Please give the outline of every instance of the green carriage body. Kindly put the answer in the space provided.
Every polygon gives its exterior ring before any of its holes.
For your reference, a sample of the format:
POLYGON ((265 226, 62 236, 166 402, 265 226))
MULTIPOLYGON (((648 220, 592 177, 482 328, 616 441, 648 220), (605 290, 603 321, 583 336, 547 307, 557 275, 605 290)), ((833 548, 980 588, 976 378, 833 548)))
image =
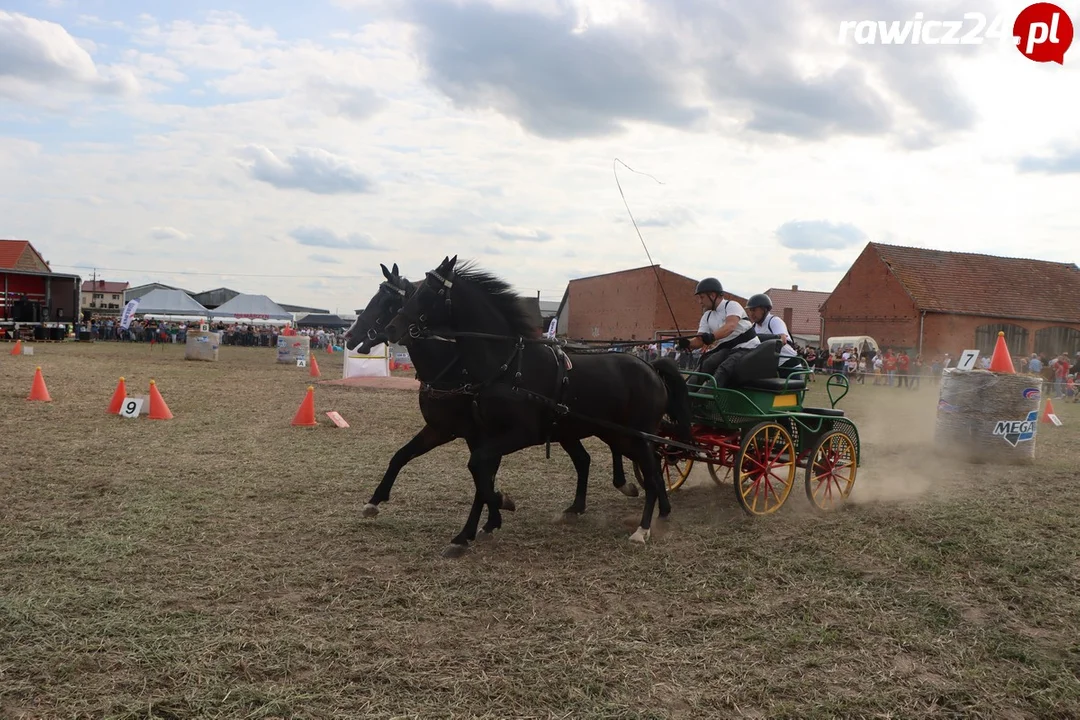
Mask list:
POLYGON ((831 374, 826 381, 826 391, 829 397, 830 408, 805 408, 803 403, 807 389, 806 378, 813 372, 808 368, 793 370, 787 378, 778 378, 740 388, 717 388, 713 376, 706 373, 687 371, 682 372, 689 382, 693 422, 716 431, 736 432, 741 436, 761 422, 774 421, 786 426, 794 439, 797 452, 803 452, 817 439, 830 431, 839 430, 850 437, 854 445, 856 462, 859 461, 860 444, 856 426, 835 407, 850 389, 847 378, 839 374, 831 374), (840 390, 835 396, 834 389, 840 390))
POLYGON ((771 514, 785 503, 798 469, 805 473, 806 497, 821 511, 844 503, 850 493, 861 454, 858 432, 855 426, 836 405, 850 389, 846 376, 832 373, 825 382, 830 408, 804 407, 807 379, 813 371, 800 359, 801 365, 785 371, 786 376, 743 383, 739 388, 717 388, 712 374, 684 370, 691 400, 693 451, 674 445, 660 446, 661 468, 670 491, 682 486, 695 462, 705 463, 715 483, 725 483, 716 470, 724 467, 733 478, 736 496, 744 511, 752 515, 771 514), (782 490, 777 495, 773 478, 779 479, 782 490), (759 509, 759 493, 766 497, 759 509), (843 482, 835 476, 846 471, 843 482))

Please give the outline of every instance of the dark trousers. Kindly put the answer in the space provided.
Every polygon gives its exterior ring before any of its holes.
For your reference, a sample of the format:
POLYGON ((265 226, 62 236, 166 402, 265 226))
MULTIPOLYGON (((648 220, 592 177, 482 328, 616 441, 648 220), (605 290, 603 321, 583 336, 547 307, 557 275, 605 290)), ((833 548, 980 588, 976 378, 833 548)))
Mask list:
MULTIPOLYGON (((734 369, 749 350, 744 348, 721 348, 705 356, 701 361, 700 372, 712 374, 716 382, 717 388, 729 387, 734 369)), ((700 378, 693 379, 700 384, 700 378)))

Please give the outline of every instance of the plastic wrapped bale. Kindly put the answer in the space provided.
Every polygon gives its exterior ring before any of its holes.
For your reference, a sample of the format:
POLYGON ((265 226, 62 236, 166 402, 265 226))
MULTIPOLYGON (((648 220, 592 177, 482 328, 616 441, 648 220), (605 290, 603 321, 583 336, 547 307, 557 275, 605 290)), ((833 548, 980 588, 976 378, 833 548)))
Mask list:
POLYGON ((1032 376, 996 373, 982 370, 965 371, 948 368, 942 375, 937 413, 935 438, 938 448, 946 454, 972 462, 988 462, 1006 464, 1028 464, 1034 462, 1036 438, 1039 417, 1042 380, 1032 376))
POLYGON ((186 335, 185 348, 185 360, 204 361, 217 361, 221 337, 220 333, 189 330, 186 335))
POLYGON ((282 335, 278 337, 277 344, 277 363, 296 365, 297 358, 303 358, 305 362, 310 363, 310 337, 301 335, 287 336, 282 335))

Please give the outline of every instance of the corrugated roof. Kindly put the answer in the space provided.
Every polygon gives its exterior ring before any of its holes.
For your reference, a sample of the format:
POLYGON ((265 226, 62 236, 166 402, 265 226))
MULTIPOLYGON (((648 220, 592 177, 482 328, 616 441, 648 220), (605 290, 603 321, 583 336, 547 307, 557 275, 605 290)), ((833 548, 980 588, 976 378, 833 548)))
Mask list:
POLYGON ((869 243, 879 256, 889 267, 921 310, 936 312, 1020 319, 1033 319, 1080 324, 1080 267, 1074 264, 869 243))
POLYGON ((793 333, 805 335, 817 335, 820 331, 820 307, 831 293, 826 292, 791 289, 771 288, 765 291, 773 303, 773 314, 782 318, 784 309, 791 308, 793 312, 793 318, 792 327, 788 329, 793 333))

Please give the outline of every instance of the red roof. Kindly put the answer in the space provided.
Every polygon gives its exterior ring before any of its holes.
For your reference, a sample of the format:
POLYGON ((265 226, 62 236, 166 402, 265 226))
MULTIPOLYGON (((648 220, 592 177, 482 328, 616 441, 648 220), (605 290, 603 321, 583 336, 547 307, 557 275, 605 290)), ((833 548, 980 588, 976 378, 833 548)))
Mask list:
POLYGON ((84 281, 82 285, 82 292, 92 292, 101 293, 120 294, 129 288, 129 282, 116 282, 100 280, 96 282, 92 281, 84 281))
POLYGON ((0 269, 14 269, 16 264, 28 247, 47 268, 48 266, 40 255, 27 240, 10 240, 4 239, 0 241, 0 269))
POLYGON ((921 311, 1018 319, 1030 319, 1080 324, 1080 267, 1074 264, 897 246, 870 243, 870 245, 901 283, 921 311))
POLYGON ((793 334, 816 336, 820 333, 821 325, 820 306, 827 300, 831 293, 827 292, 799 290, 796 286, 790 289, 771 288, 766 291, 773 303, 773 314, 782 318, 784 309, 791 308, 793 312, 793 320, 792 325, 789 329, 793 334))

